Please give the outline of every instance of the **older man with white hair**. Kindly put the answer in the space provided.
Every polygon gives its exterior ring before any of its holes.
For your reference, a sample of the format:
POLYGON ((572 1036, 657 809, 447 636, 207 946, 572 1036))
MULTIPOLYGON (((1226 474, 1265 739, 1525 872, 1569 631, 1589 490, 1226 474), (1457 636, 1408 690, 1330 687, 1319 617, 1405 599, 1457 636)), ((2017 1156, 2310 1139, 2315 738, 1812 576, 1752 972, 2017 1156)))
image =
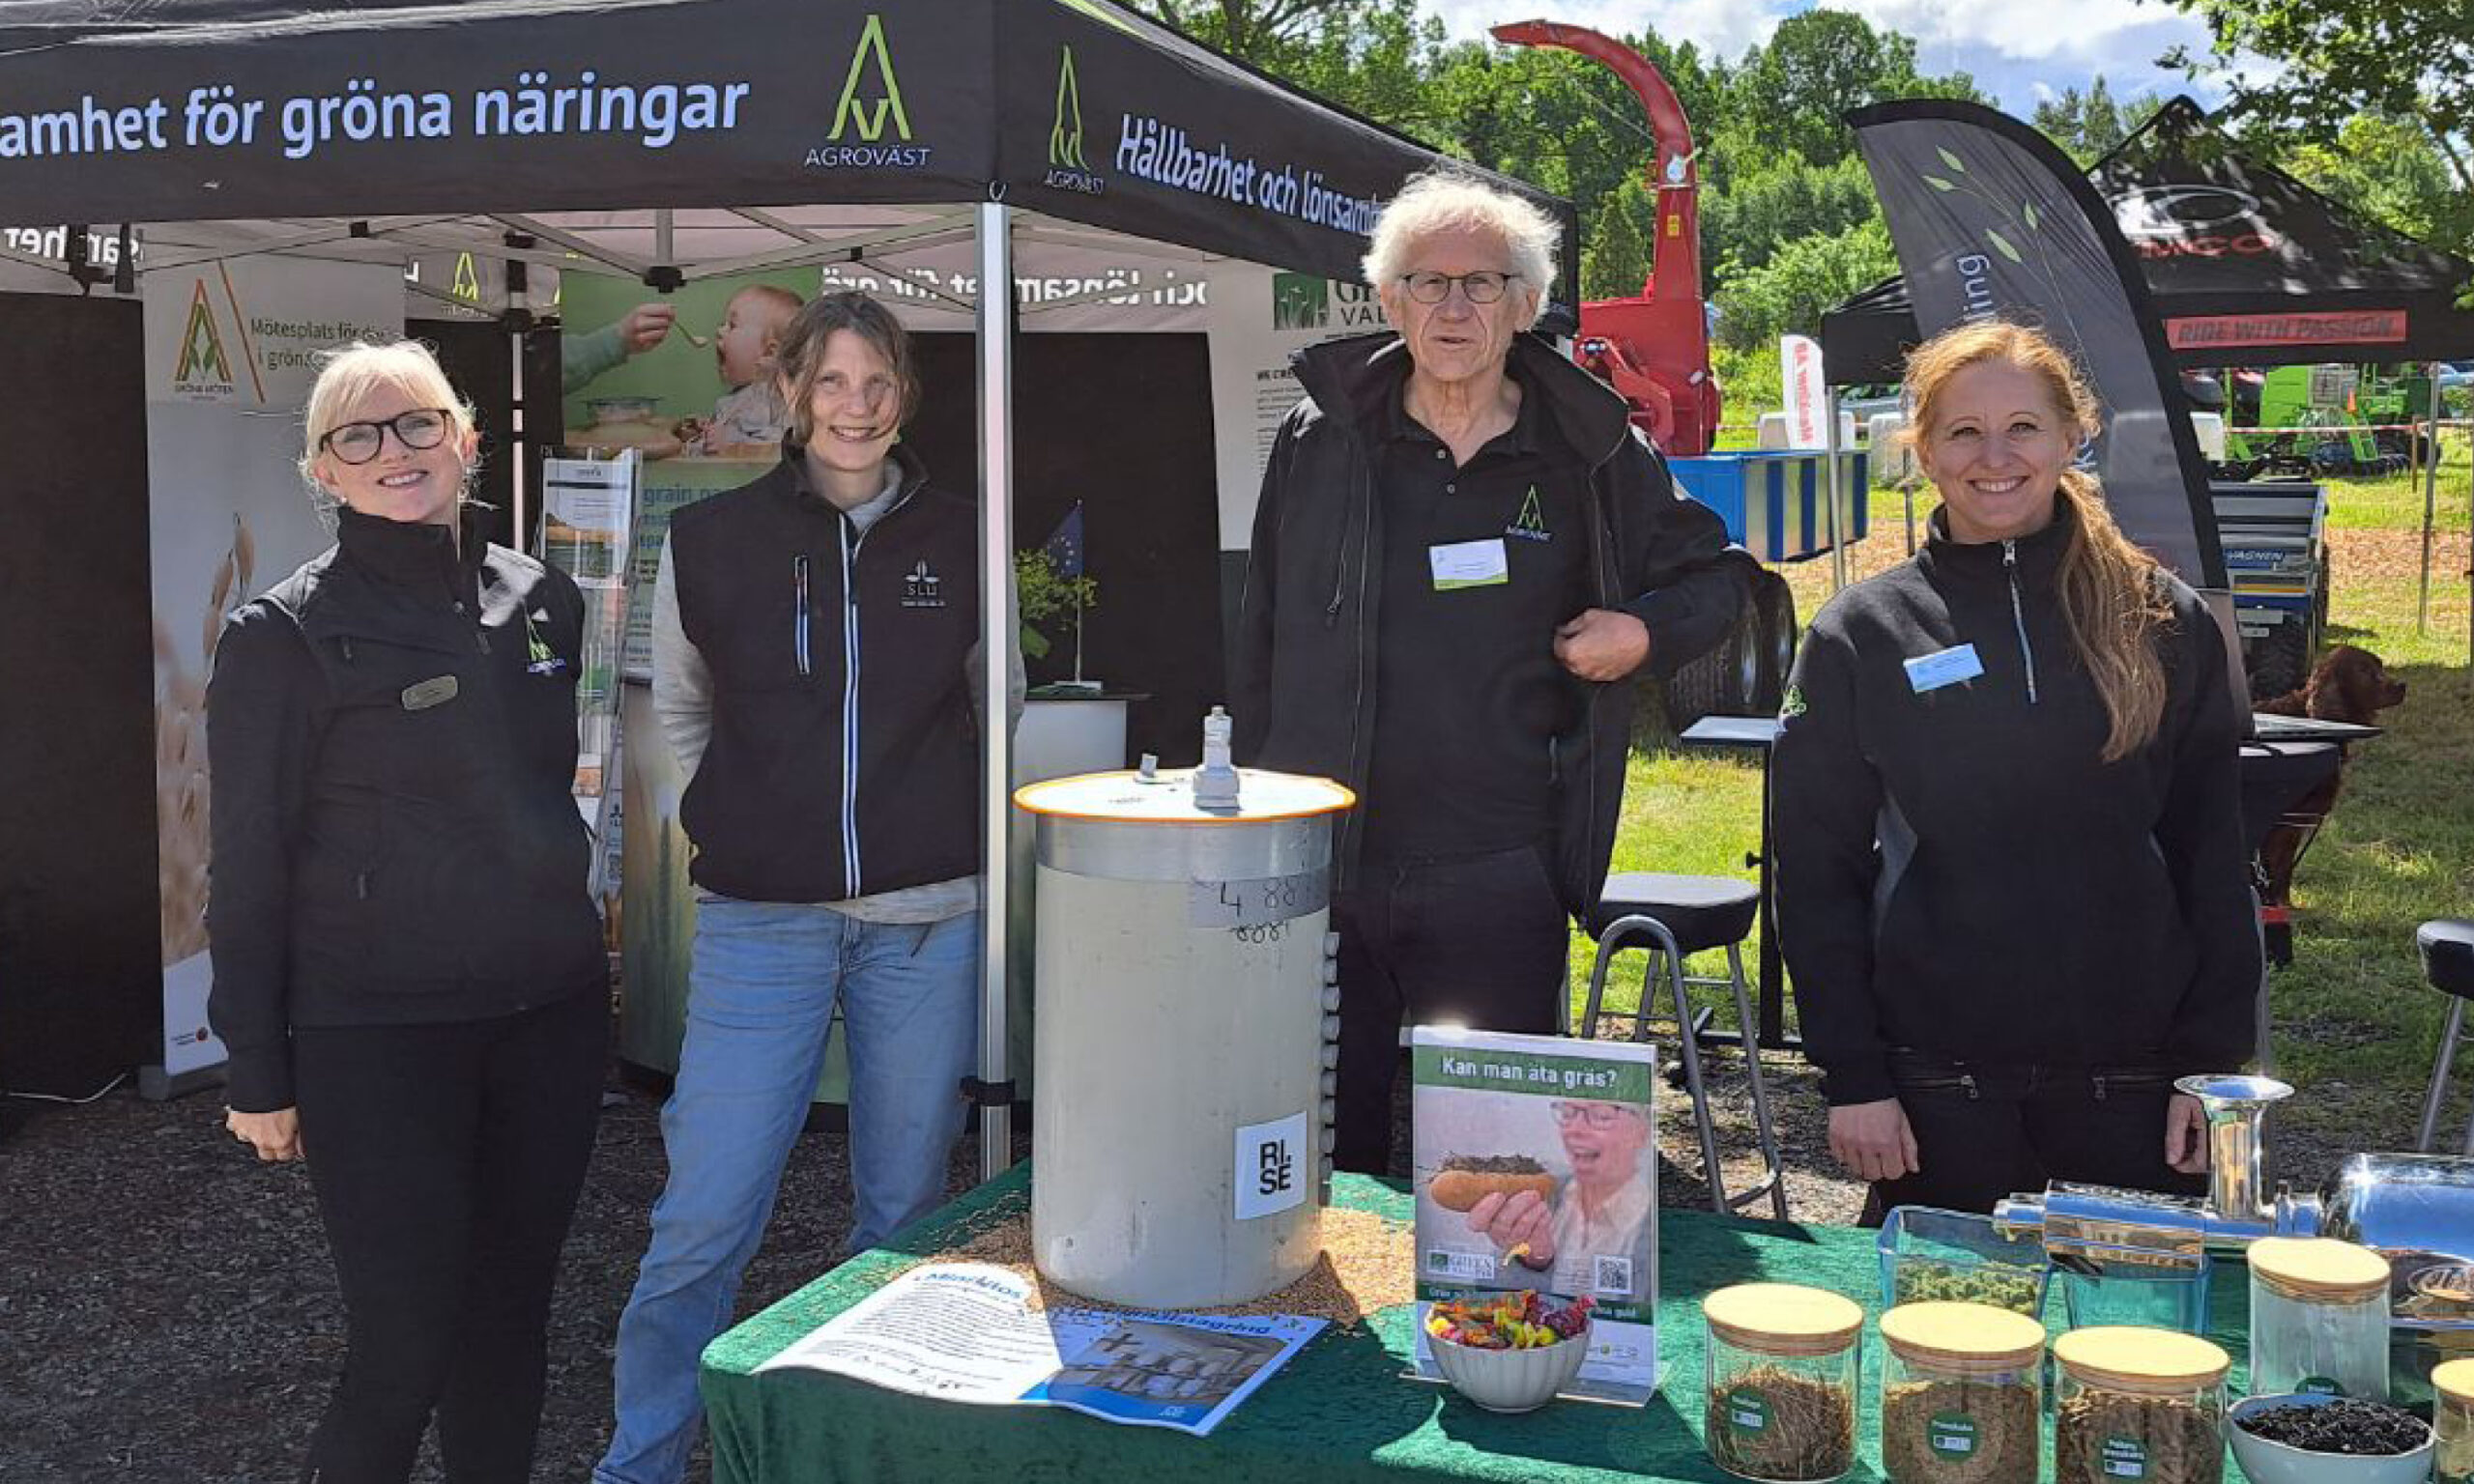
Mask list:
POLYGON ((1737 620, 1754 566, 1709 509, 1677 495, 1661 458, 1629 425, 1624 401, 1529 331, 1552 284, 1559 228, 1533 204, 1447 167, 1413 180, 1381 214, 1364 266, 1392 331, 1326 342, 1292 357, 1305 396, 1282 423, 1265 472, 1243 606, 1233 695, 1242 762, 1338 778, 1361 792, 1362 807, 1341 825, 1332 916, 1341 943, 1337 1164, 1366 1173, 1387 1169, 1399 1024, 1453 1022, 1498 1031, 1553 1033, 1571 917, 1587 915, 1607 873, 1625 775, 1631 676, 1645 667, 1663 674, 1713 646, 1737 620))

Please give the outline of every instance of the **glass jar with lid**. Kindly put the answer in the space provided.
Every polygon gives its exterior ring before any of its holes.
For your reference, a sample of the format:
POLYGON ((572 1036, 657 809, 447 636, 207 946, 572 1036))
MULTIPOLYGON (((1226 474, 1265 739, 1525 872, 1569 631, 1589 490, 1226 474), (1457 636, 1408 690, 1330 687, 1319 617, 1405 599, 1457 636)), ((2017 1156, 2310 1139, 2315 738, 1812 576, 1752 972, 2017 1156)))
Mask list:
POLYGON ((1840 1477, 1854 1462, 1862 1307, 1841 1295, 1798 1285, 1755 1282, 1716 1290, 1703 1303, 1707 1332, 1705 1384, 1705 1445, 1712 1461, 1731 1474, 1770 1484, 1816 1484, 1840 1477))
POLYGON ((2231 1357, 2212 1342, 2177 1331, 2135 1327, 2099 1327, 2070 1331, 2055 1342, 2055 1484, 2221 1484, 2224 1465, 2225 1379, 2231 1357))
POLYGON ((2302 1392, 2352 1397, 2385 1403, 2389 1398, 2389 1263, 2374 1251, 2352 1242, 2331 1239, 2264 1238, 2250 1246, 2250 1392, 2256 1396, 2302 1392))
POLYGON ((2433 1368, 2431 1374, 2437 1442, 2435 1471, 2438 1484, 2474 1484, 2474 1356, 2452 1359, 2433 1368))
POLYGON ((2018 1313, 1971 1301, 1923 1301, 1894 1307, 1883 1316, 1880 1405, 1882 1466, 1891 1484, 2037 1484, 2041 1430, 2041 1376, 2045 1332, 2041 1324, 2018 1313))

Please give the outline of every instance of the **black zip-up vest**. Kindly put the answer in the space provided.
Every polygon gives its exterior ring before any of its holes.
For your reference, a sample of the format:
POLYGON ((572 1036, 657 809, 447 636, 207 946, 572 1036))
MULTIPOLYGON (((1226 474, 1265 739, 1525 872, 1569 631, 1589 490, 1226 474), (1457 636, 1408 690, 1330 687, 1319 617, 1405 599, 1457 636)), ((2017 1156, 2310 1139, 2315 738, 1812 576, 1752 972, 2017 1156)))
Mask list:
POLYGON ((897 504, 864 532, 804 483, 799 448, 789 446, 784 463, 759 481, 677 512, 668 533, 682 629, 713 678, 711 737, 681 805, 681 821, 697 851, 689 873, 704 888, 741 899, 824 903, 972 874, 979 870, 977 742, 965 665, 980 627, 975 510, 969 501, 928 486, 916 457, 895 449, 905 478, 897 504))

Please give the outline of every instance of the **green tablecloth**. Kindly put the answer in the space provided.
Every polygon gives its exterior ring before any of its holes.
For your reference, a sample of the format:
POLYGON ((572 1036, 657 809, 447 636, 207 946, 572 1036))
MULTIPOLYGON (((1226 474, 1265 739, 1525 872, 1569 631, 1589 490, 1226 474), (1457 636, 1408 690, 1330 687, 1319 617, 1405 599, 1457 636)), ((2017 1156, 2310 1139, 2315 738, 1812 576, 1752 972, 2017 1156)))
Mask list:
MULTIPOLYGON (((1742 1281, 1790 1281, 1830 1289, 1857 1299, 1877 1320, 1880 1290, 1871 1231, 1792 1226, 1669 1209, 1660 1215, 1659 1395, 1640 1410, 1562 1401, 1523 1417, 1487 1414, 1444 1388, 1399 1379, 1411 1347, 1411 1306, 1384 1310, 1351 1332, 1325 1330, 1206 1438, 1109 1422, 1058 1408, 979 1407, 926 1400, 803 1369, 753 1374, 756 1367, 873 1291, 912 1258, 950 1246, 949 1233, 1027 1208, 1029 1167, 1020 1166, 899 1236, 891 1246, 862 1254, 721 1336, 705 1353, 702 1377, 718 1484, 999 1480, 1159 1483, 1181 1477, 1221 1482, 1397 1478, 1591 1483, 1650 1477, 1738 1484, 1709 1462, 1700 1445, 1703 1337, 1698 1301, 1712 1289, 1742 1281)), ((2247 1352, 2245 1271, 2237 1265, 2221 1265, 2212 1288, 2212 1337, 2233 1355, 2237 1388, 2247 1352)), ((1881 1479, 1875 1407, 1880 1342, 1868 1323, 1856 1482, 1881 1479)), ((1338 1204, 1409 1220, 1411 1197, 1387 1184, 1343 1174, 1334 1184, 1338 1204)), ((2058 1329, 2060 1301, 2057 1288, 2047 1318, 2058 1329)), ((2228 1456, 2228 1484, 2242 1477, 2228 1456)))

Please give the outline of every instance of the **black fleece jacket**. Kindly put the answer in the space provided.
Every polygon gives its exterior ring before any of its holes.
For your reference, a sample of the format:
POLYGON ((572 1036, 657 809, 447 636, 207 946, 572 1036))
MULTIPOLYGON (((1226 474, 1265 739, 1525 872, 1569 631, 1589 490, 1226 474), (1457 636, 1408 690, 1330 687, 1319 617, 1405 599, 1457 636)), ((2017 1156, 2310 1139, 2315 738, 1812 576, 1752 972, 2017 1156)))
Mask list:
POLYGON ((2106 713, 2065 628, 2055 579, 2072 521, 2066 503, 2046 529, 2010 543, 1955 544, 1937 514, 1928 547, 1911 561, 1848 589, 1820 610, 1798 654, 1773 763, 1780 927, 1808 1057, 1823 1069, 1833 1105, 1893 1097, 1885 1054, 1904 1045, 1961 1059, 2069 1067, 2153 1066, 2179 1072, 2233 1069, 2248 1055, 2260 964, 2239 820, 2236 721, 2218 626, 2193 590, 2167 576, 2174 621, 2159 642, 2170 691, 2158 733, 2145 748, 2113 764, 2100 761, 2106 713), (1919 691, 1906 662, 1971 644, 1981 674, 1919 691))
POLYGON ((230 1054, 228 1102, 240 1111, 270 1112, 293 1104, 290 1034, 294 1027, 440 1022, 503 1016, 607 985, 601 922, 588 891, 590 840, 572 800, 583 598, 566 576, 485 540, 469 521, 461 548, 446 526, 402 524, 344 511, 335 546, 233 614, 218 639, 208 699, 213 854, 208 920, 215 966, 208 1018, 230 1054))
MULTIPOLYGON (((1268 461, 1254 523, 1231 684, 1238 762, 1334 778, 1362 792, 1367 778, 1381 647, 1433 640, 1398 632, 1380 615, 1381 501, 1375 498, 1375 451, 1385 412, 1411 364, 1398 336, 1388 332, 1325 342, 1291 356, 1306 395, 1282 423, 1268 461)), ((1587 462, 1591 604, 1639 617, 1652 638, 1648 670, 1664 675, 1717 644, 1737 620, 1758 564, 1729 540, 1715 512, 1676 493, 1664 462, 1628 423, 1623 400, 1535 335, 1517 336, 1509 352, 1524 388, 1542 396, 1554 432, 1587 462)), ((1581 916, 1597 901, 1611 856, 1622 794, 1630 717, 1630 686, 1573 681, 1584 694, 1581 723, 1565 735, 1535 740, 1557 792, 1556 881, 1567 911, 1581 916)), ((1350 883, 1364 832, 1352 814, 1340 825, 1336 874, 1350 883)), ((1470 726, 1514 726, 1505 717, 1473 716, 1470 726)))

